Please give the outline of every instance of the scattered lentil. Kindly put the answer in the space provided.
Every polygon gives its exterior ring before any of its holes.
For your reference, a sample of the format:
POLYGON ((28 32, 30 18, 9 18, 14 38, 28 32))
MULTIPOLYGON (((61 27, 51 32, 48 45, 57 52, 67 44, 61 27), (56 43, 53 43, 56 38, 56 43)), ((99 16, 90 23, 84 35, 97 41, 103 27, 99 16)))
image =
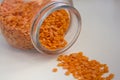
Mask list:
POLYGON ((57 68, 53 68, 52 72, 53 70, 53 72, 57 72, 57 68))
POLYGON ((106 64, 102 64, 99 62, 95 60, 89 60, 89 58, 85 56, 84 56, 82 52, 78 52, 80 53, 73 53, 69 55, 60 55, 57 60, 58 62, 57 66, 60 67, 61 67, 66 70, 67 70, 65 73, 66 76, 70 75, 71 73, 75 79, 80 80, 112 80, 114 78, 114 74, 110 74, 106 77, 103 75, 109 72, 108 66, 106 64))
POLYGON ((65 73, 66 76, 69 76, 70 74, 69 70, 68 72, 67 70, 65 73))

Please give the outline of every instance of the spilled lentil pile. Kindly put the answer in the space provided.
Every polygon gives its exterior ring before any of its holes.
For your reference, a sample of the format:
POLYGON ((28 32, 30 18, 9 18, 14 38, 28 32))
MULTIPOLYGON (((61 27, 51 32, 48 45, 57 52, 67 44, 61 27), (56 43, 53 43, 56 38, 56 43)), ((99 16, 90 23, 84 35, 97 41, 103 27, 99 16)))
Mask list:
MULTIPOLYGON (((0 5, 0 26, 2 33, 9 44, 13 46, 14 47, 24 49, 30 49, 34 48, 32 42, 31 43, 30 32, 31 26, 35 17, 36 13, 47 3, 46 1, 42 1, 41 3, 37 1, 33 0, 34 1, 27 2, 23 0, 4 0, 0 5)), ((65 47, 67 45, 67 41, 64 38, 64 37, 69 25, 69 16, 67 12, 68 11, 62 10, 56 10, 56 11, 52 13, 46 18, 41 27, 40 31, 40 35, 39 40, 42 45, 43 46, 48 49, 53 50, 54 50, 65 47)))
MULTIPOLYGON (((79 53, 72 53, 69 55, 60 55, 57 60, 58 62, 57 66, 60 67, 61 67, 66 71, 65 74, 67 76, 69 76, 71 73, 75 79, 80 80, 112 80, 114 76, 114 74, 110 73, 112 74, 108 74, 108 76, 104 76, 105 73, 106 75, 109 71, 107 64, 102 64, 99 62, 95 60, 89 60, 89 58, 85 56, 84 56, 82 52, 77 52, 79 53)), ((57 72, 57 68, 53 68, 52 72, 53 70, 53 72, 57 72)))

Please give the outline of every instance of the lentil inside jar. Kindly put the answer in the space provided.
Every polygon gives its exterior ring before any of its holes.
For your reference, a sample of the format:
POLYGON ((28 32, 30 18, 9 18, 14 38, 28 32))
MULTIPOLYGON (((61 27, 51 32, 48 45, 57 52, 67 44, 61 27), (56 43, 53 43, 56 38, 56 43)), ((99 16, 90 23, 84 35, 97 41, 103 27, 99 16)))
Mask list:
MULTIPOLYGON (((34 48, 32 43, 31 41, 30 34, 30 30, 32 23, 33 20, 36 14, 42 7, 48 3, 49 3, 50 0, 45 1, 41 0, 38 1, 40 2, 33 0, 32 2, 32 0, 27 2, 23 0, 5 0, 1 3, 0 8, 0 26, 2 33, 6 39, 8 43, 12 45, 14 47, 24 49, 30 49, 34 48)), ((69 15, 66 10, 62 9, 61 10, 57 10, 50 14, 44 21, 40 29, 40 33, 39 40, 42 45, 46 48, 52 50, 54 50, 62 48, 66 46, 67 45, 67 41, 64 38, 65 34, 67 31, 70 23, 69 16, 69 15)))

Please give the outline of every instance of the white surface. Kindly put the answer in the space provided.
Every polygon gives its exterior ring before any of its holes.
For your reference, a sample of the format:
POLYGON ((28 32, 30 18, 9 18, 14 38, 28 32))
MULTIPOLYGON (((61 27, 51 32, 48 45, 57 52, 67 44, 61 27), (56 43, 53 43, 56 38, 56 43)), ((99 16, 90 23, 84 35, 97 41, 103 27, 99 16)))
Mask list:
MULTIPOLYGON (((115 74, 115 76, 114 80, 120 80, 120 0, 73 0, 76 8, 80 11, 82 18, 83 25, 81 34, 78 40, 71 49, 69 49, 66 53, 82 51, 86 54, 83 55, 89 56, 91 60, 92 59, 95 59, 103 63, 109 64, 108 65, 109 67, 111 72, 115 74)), ((64 76, 64 74, 62 70, 58 70, 60 71, 56 73, 52 73, 51 69, 55 67, 56 65, 56 56, 51 57, 42 55, 35 51, 23 51, 15 49, 9 46, 8 45, 4 40, 4 39, 1 35, 0 37, 0 80, 74 80, 72 77, 68 77, 64 76)))

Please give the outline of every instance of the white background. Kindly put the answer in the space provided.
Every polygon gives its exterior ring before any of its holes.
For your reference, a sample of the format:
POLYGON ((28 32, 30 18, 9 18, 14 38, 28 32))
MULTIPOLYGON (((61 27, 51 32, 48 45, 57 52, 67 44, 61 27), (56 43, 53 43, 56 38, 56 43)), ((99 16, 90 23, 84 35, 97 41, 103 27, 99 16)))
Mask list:
MULTIPOLYGON (((67 51, 65 53, 77 52, 82 51, 84 52, 84 55, 89 56, 90 59, 95 59, 101 62, 101 63, 105 63, 108 64, 110 71, 111 72, 115 74, 115 76, 114 80, 120 80, 120 0, 73 0, 74 2, 75 7, 78 9, 81 14, 82 20, 82 29, 81 34, 77 42, 67 51)), ((3 37, 0 34, 0 80, 74 80, 73 76, 67 77, 64 75, 64 71, 61 69, 56 73, 52 73, 52 68, 56 67, 56 56, 48 56, 42 55, 36 51, 22 51, 11 47, 5 42, 3 37)))

